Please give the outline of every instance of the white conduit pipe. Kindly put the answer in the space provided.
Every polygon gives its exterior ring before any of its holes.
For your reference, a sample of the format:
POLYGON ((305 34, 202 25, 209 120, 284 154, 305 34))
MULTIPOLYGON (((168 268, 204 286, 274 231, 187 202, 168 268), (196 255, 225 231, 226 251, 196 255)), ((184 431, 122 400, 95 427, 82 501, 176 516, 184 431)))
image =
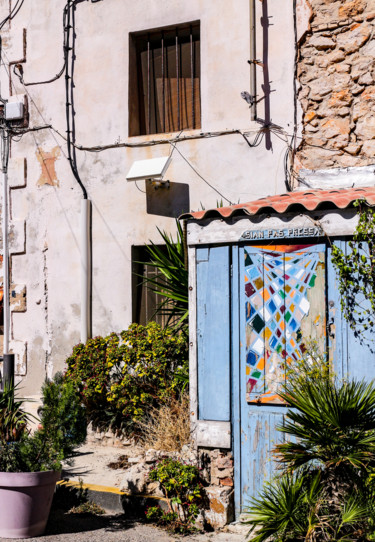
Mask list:
POLYGON ((91 324, 91 315, 90 311, 91 303, 90 295, 91 291, 91 245, 90 241, 91 237, 90 233, 91 213, 91 201, 87 199, 83 199, 81 202, 81 282, 81 342, 85 344, 90 336, 91 324))
MULTIPOLYGON (((8 176, 7 169, 3 167, 3 195, 2 218, 2 228, 3 250, 3 333, 4 331, 3 340, 3 353, 8 355, 9 347, 10 325, 10 310, 9 301, 10 297, 9 288, 9 267, 8 222, 8 176)), ((3 143, 7 145, 7 142, 3 143)))

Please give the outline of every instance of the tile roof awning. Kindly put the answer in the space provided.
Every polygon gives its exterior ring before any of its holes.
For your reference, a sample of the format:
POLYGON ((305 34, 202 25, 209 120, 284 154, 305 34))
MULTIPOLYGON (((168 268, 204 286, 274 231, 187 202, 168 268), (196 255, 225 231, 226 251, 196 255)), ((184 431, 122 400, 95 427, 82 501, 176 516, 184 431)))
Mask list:
POLYGON ((183 214, 180 218, 200 220, 208 218, 229 218, 243 215, 251 216, 262 213, 273 213, 282 214, 288 212, 314 211, 323 208, 333 208, 344 209, 353 205, 356 200, 365 200, 369 206, 375 206, 375 187, 366 187, 362 188, 337 189, 327 190, 313 190, 292 192, 263 198, 246 203, 242 203, 225 207, 183 214))

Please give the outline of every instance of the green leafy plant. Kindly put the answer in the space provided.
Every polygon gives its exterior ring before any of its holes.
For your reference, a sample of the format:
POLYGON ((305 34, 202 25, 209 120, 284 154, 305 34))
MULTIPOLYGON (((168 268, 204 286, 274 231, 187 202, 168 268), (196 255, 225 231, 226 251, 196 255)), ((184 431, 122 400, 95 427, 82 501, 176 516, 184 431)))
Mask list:
POLYGON ((357 337, 362 338, 366 332, 374 326, 375 322, 375 211, 363 201, 358 200, 354 205, 358 208, 358 223, 353 236, 353 240, 348 242, 349 250, 345 252, 337 245, 332 245, 332 262, 336 269, 338 280, 338 286, 341 297, 341 308, 344 315, 354 333, 357 337))
POLYGON ((150 507, 147 511, 146 516, 150 521, 154 521, 160 525, 165 525, 175 532, 186 533, 195 529, 195 523, 201 506, 203 501, 202 494, 202 485, 199 480, 199 472, 198 468, 192 465, 185 464, 175 460, 169 459, 165 459, 149 472, 149 478, 153 481, 159 482, 168 503, 168 512, 163 511, 158 507, 150 507))
POLYGON ((2 423, 0 430, 0 471, 7 472, 32 472, 61 469, 61 462, 73 452, 74 447, 85 440, 86 432, 86 422, 84 413, 80 405, 77 393, 69 383, 65 384, 61 375, 57 375, 52 382, 46 382, 42 390, 43 404, 41 410, 41 422, 34 434, 28 429, 27 424, 33 417, 24 411, 24 399, 16 398, 15 393, 17 386, 5 386, 4 391, 0 396, 0 419, 2 423))
POLYGON ((87 428, 86 410, 82 404, 78 389, 72 382, 64 378, 62 373, 57 373, 52 380, 46 381, 42 388, 42 394, 43 404, 39 412, 42 426, 48 427, 50 437, 52 434, 57 447, 61 447, 65 458, 70 456, 75 448, 80 445, 86 440, 87 428))
POLYGON ((373 383, 350 381, 340 382, 323 367, 320 374, 316 373, 317 369, 304 373, 302 368, 297 376, 288 379, 280 395, 290 406, 286 414, 284 424, 278 428, 287 438, 273 450, 282 472, 270 483, 266 485, 258 498, 253 499, 246 511, 247 516, 245 522, 251 525, 251 535, 256 530, 254 542, 294 540, 328 541, 369 540, 374 531, 374 513, 371 496, 374 490, 375 448, 375 387, 373 383))
POLYGON ((65 376, 81 393, 82 400, 87 409, 88 419, 99 425, 127 434, 137 432, 139 428, 138 422, 143 419, 152 408, 158 408, 171 398, 180 394, 183 386, 177 375, 187 371, 188 363, 188 348, 186 337, 175 333, 173 329, 168 327, 164 329, 153 321, 145 326, 133 324, 119 335, 113 334, 106 338, 98 337, 74 348, 73 353, 67 360, 68 367, 65 376))
POLYGON ((157 307, 157 312, 164 314, 168 317, 167 324, 172 324, 175 328, 180 329, 187 323, 188 313, 188 272, 186 264, 186 251, 182 226, 178 220, 176 220, 177 235, 176 240, 165 231, 158 230, 163 242, 163 247, 159 246, 151 241, 148 245, 145 245, 150 257, 150 261, 146 262, 137 262, 139 263, 153 267, 157 270, 157 275, 154 279, 150 277, 145 279, 146 286, 158 295, 162 299, 157 307))

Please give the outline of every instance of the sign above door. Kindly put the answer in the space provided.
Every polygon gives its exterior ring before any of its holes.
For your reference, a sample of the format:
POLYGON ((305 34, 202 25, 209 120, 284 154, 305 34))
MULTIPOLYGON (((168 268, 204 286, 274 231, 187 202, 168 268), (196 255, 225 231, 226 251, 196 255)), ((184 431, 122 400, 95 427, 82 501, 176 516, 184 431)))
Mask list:
POLYGON ((272 239, 270 240, 280 239, 306 237, 319 237, 323 236, 323 230, 318 227, 303 227, 299 228, 270 229, 258 230, 248 230, 244 231, 239 240, 257 240, 272 239))

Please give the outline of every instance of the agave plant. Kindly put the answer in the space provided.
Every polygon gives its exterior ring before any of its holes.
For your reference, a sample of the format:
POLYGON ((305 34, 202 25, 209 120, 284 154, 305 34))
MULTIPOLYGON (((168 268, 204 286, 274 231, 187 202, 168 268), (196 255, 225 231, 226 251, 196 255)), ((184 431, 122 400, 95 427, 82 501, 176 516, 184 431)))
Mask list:
POLYGON ((187 323, 188 311, 188 273, 185 260, 186 255, 183 231, 181 224, 176 219, 177 235, 176 241, 167 232, 157 229, 163 241, 164 246, 159 246, 152 242, 145 246, 150 256, 150 261, 146 262, 137 262, 155 268, 157 272, 157 276, 153 278, 151 277, 145 279, 146 286, 158 295, 161 300, 157 307, 156 312, 160 313, 167 316, 167 325, 171 324, 180 329, 187 323))
POLYGON ((299 374, 297 378, 290 378, 280 395, 290 406, 283 425, 277 428, 287 436, 287 440, 275 447, 274 453, 282 469, 281 474, 266 487, 257 499, 253 499, 246 511, 246 522, 252 526, 250 533, 257 529, 254 542, 262 542, 267 539, 275 542, 291 540, 332 541, 369 540, 375 531, 375 511, 372 503, 375 494, 375 387, 373 383, 350 381, 340 382, 326 372, 324 378, 313 378, 299 374))
POLYGON ((18 385, 15 386, 5 383, 2 391, 0 394, 0 442, 4 443, 17 441, 26 430, 27 424, 35 418, 32 414, 27 413, 24 409, 24 404, 25 400, 22 398, 16 398, 16 392, 18 388, 18 385))

